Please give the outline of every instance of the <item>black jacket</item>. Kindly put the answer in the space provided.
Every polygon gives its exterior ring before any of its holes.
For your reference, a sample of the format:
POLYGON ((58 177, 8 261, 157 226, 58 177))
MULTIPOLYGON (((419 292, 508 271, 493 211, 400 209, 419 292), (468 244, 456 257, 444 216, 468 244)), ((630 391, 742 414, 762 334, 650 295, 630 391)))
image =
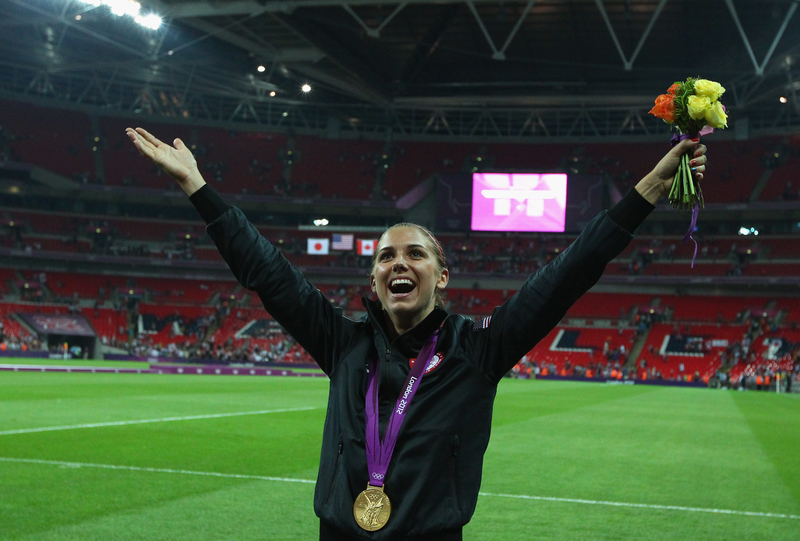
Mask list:
POLYGON ((190 198, 208 223, 207 230, 240 284, 258 294, 268 312, 305 348, 331 380, 314 506, 317 516, 353 538, 388 540, 461 528, 472 518, 480 486, 483 456, 489 441, 492 413, 497 384, 504 374, 560 321, 569 307, 598 280, 607 264, 629 244, 633 230, 654 207, 632 191, 615 208, 596 217, 568 249, 528 279, 516 293, 487 319, 478 322, 437 308, 415 328, 390 342, 383 328, 380 303, 365 301, 367 315, 357 321, 347 319, 255 229, 238 209, 226 205, 207 185, 190 198), (413 403, 409 406, 385 480, 385 491, 392 503, 392 515, 386 527, 374 533, 365 532, 355 522, 352 511, 355 498, 368 484, 365 444, 365 400, 368 360, 376 355, 381 363, 379 392, 381 436, 408 373, 410 359, 415 358, 428 336, 441 325, 442 329, 438 343, 439 364, 423 377, 413 403))

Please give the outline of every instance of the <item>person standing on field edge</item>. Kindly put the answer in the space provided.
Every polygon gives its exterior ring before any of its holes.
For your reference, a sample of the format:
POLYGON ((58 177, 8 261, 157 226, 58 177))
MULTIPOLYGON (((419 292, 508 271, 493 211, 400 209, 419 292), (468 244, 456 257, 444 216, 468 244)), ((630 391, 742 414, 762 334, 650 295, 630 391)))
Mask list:
POLYGON ((320 540, 449 541, 462 540, 462 530, 474 513, 480 486, 483 457, 489 441, 493 402, 499 380, 561 320, 567 309, 601 277, 606 265, 627 247, 635 231, 671 186, 683 153, 691 153, 697 179, 702 178, 706 164, 705 147, 696 140, 679 142, 620 202, 591 221, 568 249, 527 279, 518 292, 495 309, 490 317, 477 321, 443 310, 439 296, 449 282, 449 270, 440 244, 429 230, 415 224, 404 223, 388 228, 378 240, 368 282, 378 301, 363 300, 367 315, 356 321, 347 318, 264 238, 237 208, 228 205, 203 179, 192 154, 179 138, 170 146, 141 128, 126 130, 137 150, 178 181, 207 225, 207 231, 240 284, 258 294, 267 311, 302 345, 331 380, 313 508, 320 520, 320 540))

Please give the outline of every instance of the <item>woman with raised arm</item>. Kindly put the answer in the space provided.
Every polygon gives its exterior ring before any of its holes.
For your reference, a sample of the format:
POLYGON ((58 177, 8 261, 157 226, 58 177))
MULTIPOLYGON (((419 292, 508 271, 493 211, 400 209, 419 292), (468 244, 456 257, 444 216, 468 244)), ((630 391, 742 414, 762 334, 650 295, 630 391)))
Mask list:
POLYGON ((611 210, 601 212, 563 254, 528 278, 517 293, 481 322, 444 311, 437 295, 447 286, 449 273, 442 247, 428 230, 415 224, 401 223, 386 230, 380 238, 373 257, 369 281, 378 301, 363 300, 367 315, 357 321, 346 318, 251 225, 239 209, 230 206, 203 180, 191 153, 179 138, 170 147, 141 128, 126 130, 138 150, 177 180, 207 224, 207 231, 240 284, 258 294, 268 312, 304 347, 331 380, 314 506, 320 521, 320 540, 462 540, 462 527, 470 521, 478 498, 483 457, 489 441, 492 410, 498 381, 560 321, 569 307, 598 281, 607 263, 624 250, 635 231, 672 184, 682 154, 692 153, 695 176, 701 179, 706 165, 705 147, 696 140, 680 142, 611 210))

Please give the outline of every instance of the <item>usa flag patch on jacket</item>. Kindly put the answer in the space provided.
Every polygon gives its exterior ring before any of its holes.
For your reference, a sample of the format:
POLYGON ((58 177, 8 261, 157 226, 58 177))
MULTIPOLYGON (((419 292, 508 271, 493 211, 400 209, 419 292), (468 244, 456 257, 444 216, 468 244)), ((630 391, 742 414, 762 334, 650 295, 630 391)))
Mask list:
POLYGON ((472 329, 472 331, 485 329, 489 327, 491 319, 491 316, 488 317, 483 319, 479 321, 477 321, 473 324, 472 329))

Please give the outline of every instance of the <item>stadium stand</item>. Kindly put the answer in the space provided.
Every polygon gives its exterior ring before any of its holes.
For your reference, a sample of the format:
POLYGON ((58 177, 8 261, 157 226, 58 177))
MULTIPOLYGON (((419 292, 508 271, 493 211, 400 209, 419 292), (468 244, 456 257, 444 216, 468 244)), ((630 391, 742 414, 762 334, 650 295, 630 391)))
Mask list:
MULTIPOLYGON (((399 142, 390 145, 370 140, 336 140, 307 135, 292 138, 280 133, 240 132, 225 129, 174 124, 168 125, 147 121, 152 133, 180 137, 194 151, 201 169, 221 192, 348 199, 373 199, 379 170, 383 173, 377 196, 384 199, 396 199, 429 175, 472 170, 473 166, 490 164, 497 169, 550 171, 563 170, 579 173, 600 174, 614 180, 623 191, 648 172, 665 151, 664 143, 542 145, 399 142)), ((36 164, 77 182, 176 191, 174 184, 139 157, 124 135, 125 128, 142 120, 99 117, 99 133, 93 134, 89 117, 81 112, 54 110, 27 104, 2 102, 9 112, 3 120, 12 154, 11 161, 36 164), (95 178, 93 152, 101 152, 105 165, 103 178, 95 178), (88 135, 80 142, 66 135, 77 131, 88 135), (37 151, 44 144, 50 149, 46 156, 37 151)), ((728 203, 749 201, 763 176, 769 180, 757 198, 766 201, 796 197, 798 187, 789 184, 797 155, 797 138, 763 137, 755 144, 724 140, 714 141, 714 159, 724 167, 716 182, 704 183, 703 190, 709 202, 728 203)))
MULTIPOLYGON (((80 200, 39 207, 33 204, 0 206, 0 248, 30 261, 0 268, 1 315, 7 337, 35 343, 13 314, 25 310, 82 312, 94 326, 100 340, 124 347, 136 355, 239 362, 311 362, 262 309, 258 297, 233 282, 199 219, 175 219, 122 214, 110 204, 87 214, 80 200), (94 260, 116 265, 103 269, 94 260)), ((792 369, 799 350, 800 300, 768 284, 800 274, 800 238, 789 225, 763 229, 758 236, 734 235, 737 227, 705 214, 695 235, 697 254, 693 269, 694 243, 683 243, 674 226, 667 235, 650 228, 607 267, 608 284, 578 300, 558 327, 530 352, 527 366, 567 375, 645 377, 714 379, 724 372, 729 382, 792 369), (681 348, 678 337, 692 336, 691 347, 702 344, 697 356, 661 350, 668 344, 681 348), (757 278, 762 291, 734 290, 731 284, 757 278), (644 289, 638 284, 667 284, 644 289), (556 345, 562 339, 576 347, 556 345), (782 354, 774 356, 778 339, 782 354)), ((665 143, 482 144, 458 142, 340 140, 305 134, 267 133, 147 121, 153 133, 181 137, 193 151, 206 178, 222 194, 304 197, 314 201, 398 199, 429 177, 481 169, 555 171, 601 176, 623 193, 663 155, 665 143)), ((141 121, 99 116, 97 134, 87 113, 51 110, 28 104, 14 104, 2 120, 4 159, 42 167, 88 188, 174 197, 186 204, 174 183, 147 163, 130 145, 123 129, 141 121), (88 135, 79 142, 64 136, 76 129, 88 135), (97 159, 104 164, 102 176, 94 172, 97 159), (45 144, 52 152, 36 153, 45 144)), ((445 296, 446 307, 476 320, 490 315, 494 307, 508 299, 523 280, 566 249, 575 234, 440 233, 453 281, 445 296)), ((720 205, 795 200, 798 195, 794 175, 800 141, 797 136, 764 136, 745 142, 722 139, 713 143, 713 159, 721 168, 713 181, 702 185, 708 202, 720 205)), ((355 276, 366 276, 370 259, 334 249, 328 255, 307 254, 307 240, 340 231, 259 225, 259 230, 304 272, 325 276, 316 285, 349 316, 362 314, 361 296, 371 294, 366 285, 352 285, 355 276)), ((374 239, 376 232, 356 232, 356 238, 374 239)))
POLYGON ((81 183, 91 182, 94 170, 93 150, 96 146, 92 136, 91 123, 88 115, 82 112, 45 108, 23 103, 0 100, 3 113, 4 140, 10 152, 10 161, 39 165, 81 183), (83 137, 75 138, 74 133, 80 133, 83 137), (48 148, 47 154, 42 152, 42 148, 48 148))
POLYGON ((797 200, 800 193, 796 173, 797 169, 800 164, 800 139, 796 134, 788 137, 782 137, 768 138, 764 140, 764 147, 760 159, 768 175, 767 181, 763 189, 758 196, 759 201, 792 201, 797 200))

